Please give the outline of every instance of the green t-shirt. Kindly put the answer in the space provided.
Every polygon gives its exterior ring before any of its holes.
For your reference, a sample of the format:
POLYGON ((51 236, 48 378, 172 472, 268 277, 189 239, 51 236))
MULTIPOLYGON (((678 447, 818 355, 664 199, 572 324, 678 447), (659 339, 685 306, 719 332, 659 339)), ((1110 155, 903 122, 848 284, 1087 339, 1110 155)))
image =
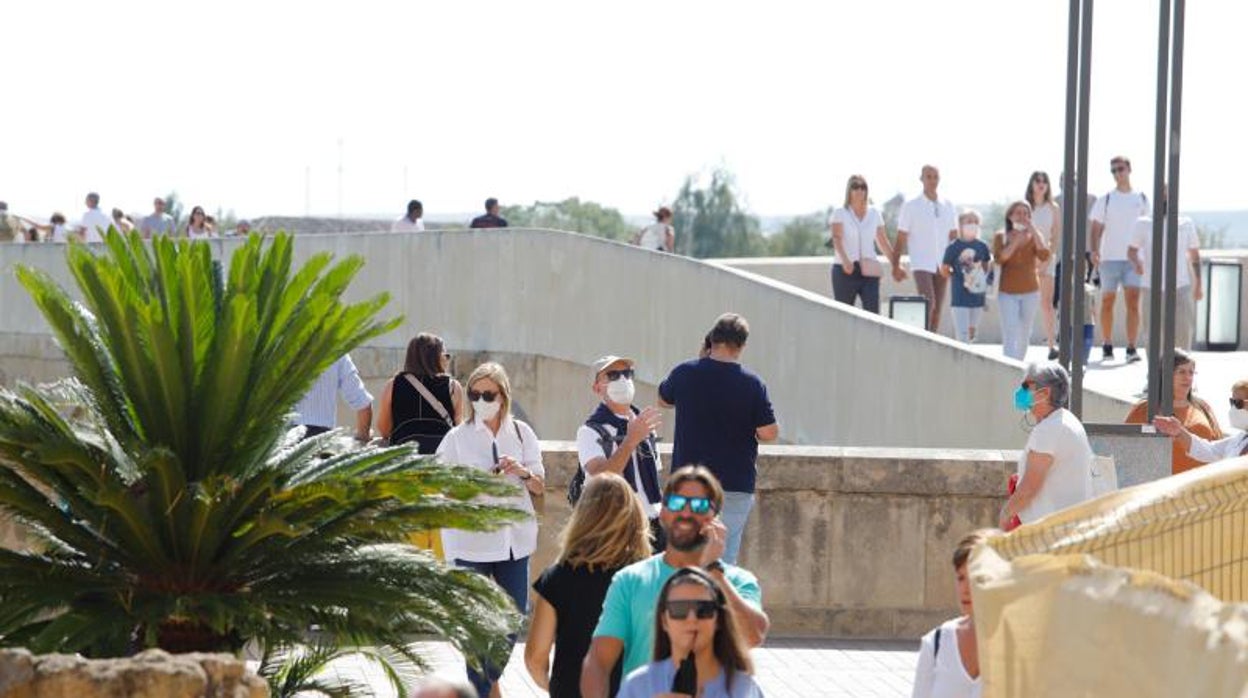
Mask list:
MULTIPOLYGON (((662 553, 619 570, 613 577, 604 602, 594 637, 615 637, 624 643, 623 674, 627 675, 636 668, 647 665, 652 661, 656 608, 656 604, 663 585, 678 570, 664 562, 662 553)), ((725 563, 725 576, 742 598, 756 608, 762 609, 761 589, 755 576, 744 569, 725 563)))

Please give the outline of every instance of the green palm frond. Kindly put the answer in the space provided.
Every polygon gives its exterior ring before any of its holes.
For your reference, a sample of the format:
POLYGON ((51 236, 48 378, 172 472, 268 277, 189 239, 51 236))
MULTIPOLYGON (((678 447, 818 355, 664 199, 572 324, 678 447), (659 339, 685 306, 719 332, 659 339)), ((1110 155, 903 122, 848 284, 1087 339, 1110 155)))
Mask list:
POLYGON ((446 636, 469 656, 505 656, 504 638, 519 622, 500 588, 476 574, 447 568, 404 542, 412 532, 449 527, 484 531, 522 519, 524 512, 478 503, 479 495, 507 496, 518 491, 490 475, 421 457, 410 446, 342 450, 332 434, 300 441, 286 428, 288 411, 330 364, 352 348, 397 326, 399 320, 376 320, 386 296, 346 304, 341 298, 363 261, 318 255, 296 269, 291 236, 252 237, 235 249, 227 269, 212 259, 208 244, 160 238, 149 243, 112 232, 102 255, 71 244, 66 257, 81 296, 80 302, 40 270, 19 266, 17 276, 39 307, 73 367, 74 377, 50 386, 0 391, 0 510, 24 524, 39 541, 30 551, 0 551, 0 644, 25 644, 33 649, 108 654, 159 646, 172 650, 235 650, 253 638, 266 647, 300 646, 314 625, 325 642, 401 654, 416 635, 446 636))

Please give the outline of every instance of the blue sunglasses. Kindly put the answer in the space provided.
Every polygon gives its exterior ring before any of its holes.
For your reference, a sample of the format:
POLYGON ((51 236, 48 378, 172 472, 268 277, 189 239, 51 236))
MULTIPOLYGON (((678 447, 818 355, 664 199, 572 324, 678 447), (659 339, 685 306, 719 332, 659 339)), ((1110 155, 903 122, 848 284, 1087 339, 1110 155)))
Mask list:
POLYGON ((678 512, 688 508, 692 513, 700 515, 706 514, 712 510, 712 503, 710 499, 706 497, 688 497, 676 494, 669 494, 666 498, 664 506, 667 510, 674 512, 678 512))

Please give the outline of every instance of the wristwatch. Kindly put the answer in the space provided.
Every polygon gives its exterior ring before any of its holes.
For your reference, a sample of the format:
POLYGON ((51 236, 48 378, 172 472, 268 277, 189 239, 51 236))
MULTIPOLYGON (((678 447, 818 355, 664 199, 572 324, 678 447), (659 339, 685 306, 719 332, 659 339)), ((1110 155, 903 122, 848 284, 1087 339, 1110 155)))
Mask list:
POLYGON ((705 565, 703 569, 708 573, 717 571, 721 573, 725 573, 725 568, 721 560, 717 559, 705 565))

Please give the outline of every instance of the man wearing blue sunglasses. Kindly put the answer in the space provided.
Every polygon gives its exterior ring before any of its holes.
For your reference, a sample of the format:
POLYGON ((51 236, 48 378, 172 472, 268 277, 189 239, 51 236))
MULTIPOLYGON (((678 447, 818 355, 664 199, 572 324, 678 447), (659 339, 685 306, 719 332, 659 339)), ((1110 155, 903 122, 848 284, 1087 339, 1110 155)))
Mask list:
POLYGON ((700 466, 686 466, 672 473, 663 491, 660 521, 667 537, 667 547, 664 552, 621 569, 613 576, 582 670, 581 691, 584 698, 606 698, 613 667, 621 660, 623 675, 652 661, 655 607, 663 585, 679 568, 699 566, 717 581, 734 613, 741 621, 745 638, 750 647, 761 646, 769 626, 769 620, 762 608, 761 589, 753 573, 721 560, 727 539, 727 528, 717 517, 724 500, 724 490, 710 470, 700 466))

